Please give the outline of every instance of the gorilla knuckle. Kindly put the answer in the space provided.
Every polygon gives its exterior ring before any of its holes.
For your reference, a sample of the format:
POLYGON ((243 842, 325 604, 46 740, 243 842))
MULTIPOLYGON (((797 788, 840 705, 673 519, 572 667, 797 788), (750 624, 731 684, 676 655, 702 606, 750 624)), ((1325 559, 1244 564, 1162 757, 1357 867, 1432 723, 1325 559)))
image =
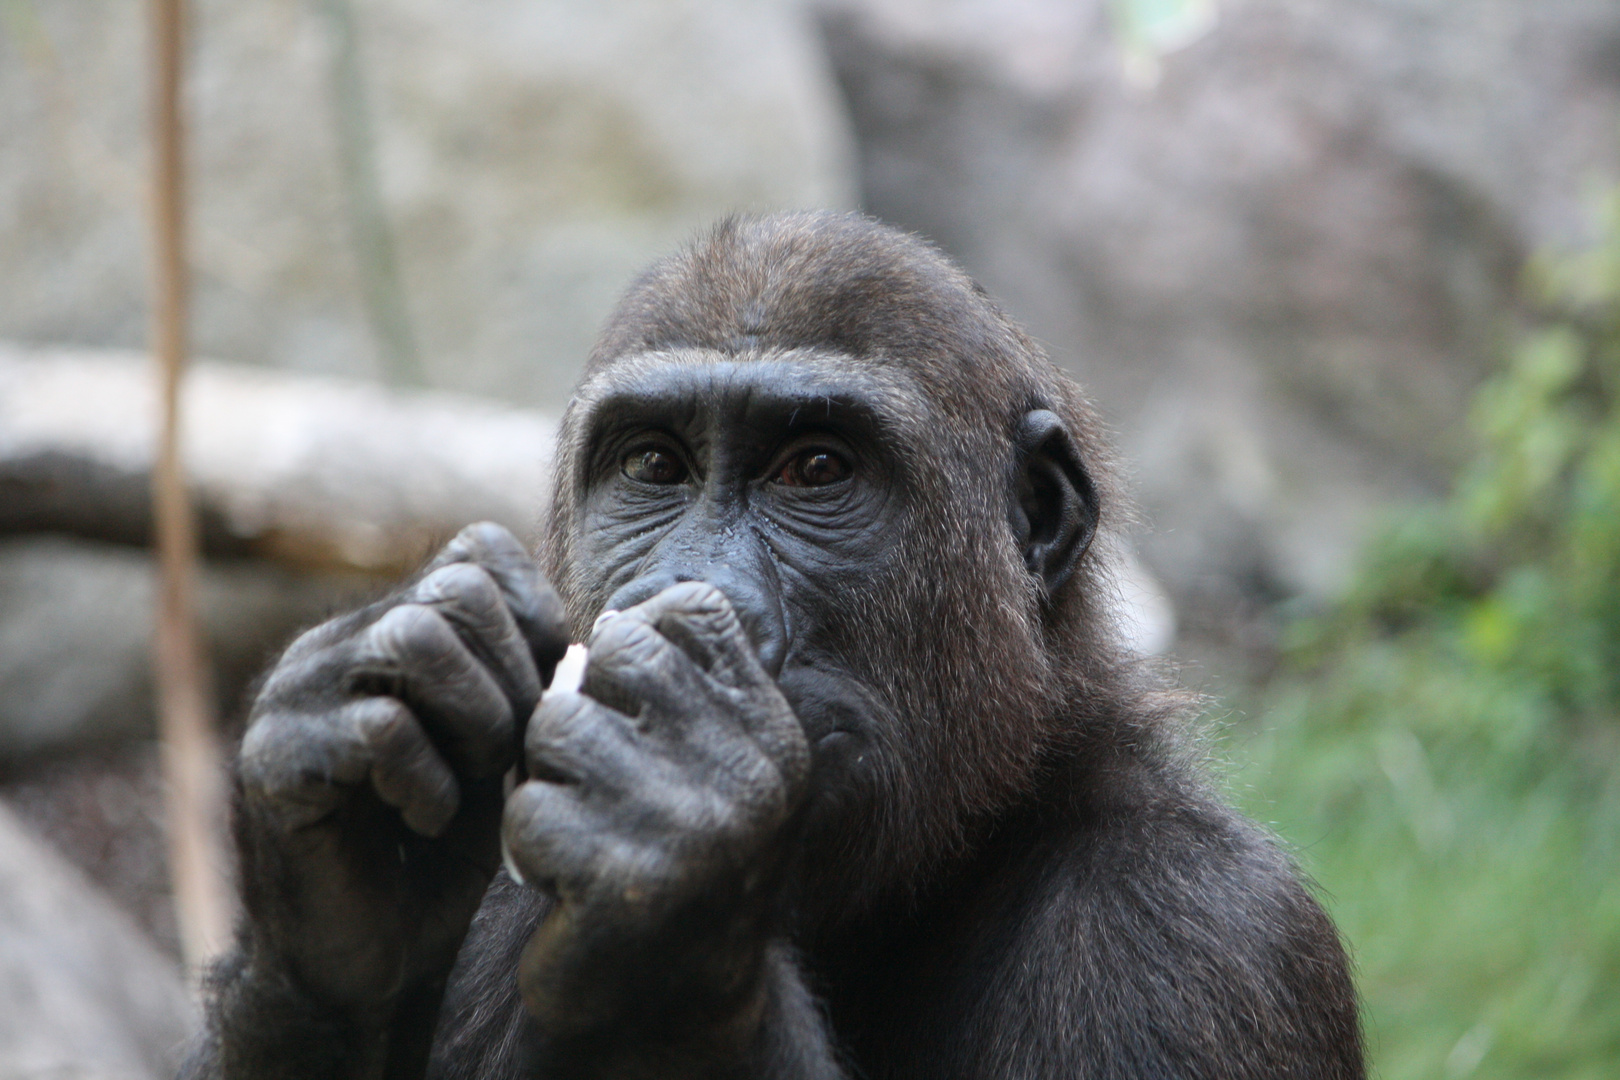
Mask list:
POLYGON ((472 558, 487 557, 528 560, 528 552, 510 530, 500 524, 489 521, 480 521, 468 525, 461 529, 451 543, 468 553, 472 558))
POLYGON ((271 712, 258 716, 245 732, 239 751, 238 764, 239 776, 245 790, 251 795, 271 794, 284 784, 285 774, 284 764, 290 744, 287 719, 283 714, 271 712))
POLYGON ((374 750, 381 752, 394 747, 411 734, 417 723, 415 717, 405 705, 396 699, 378 696, 365 698, 352 704, 347 711, 362 740, 374 750))
POLYGON ((544 816, 543 810, 551 801, 548 785, 532 780, 519 785, 507 798, 502 819, 502 836, 512 848, 527 847, 533 824, 544 816))
POLYGON ((640 659, 661 647, 663 643, 660 636, 648 621, 631 613, 621 613, 602 620, 594 627, 590 643, 590 661, 601 662, 626 656, 635 659, 640 659))
POLYGON ((546 695, 531 717, 525 733, 525 751, 532 754, 541 753, 565 742, 587 722, 594 703, 583 694, 567 692, 546 695))
POLYGON ((459 606, 476 615, 487 617, 499 608, 502 603, 501 593, 494 579, 486 569, 473 563, 458 562, 437 569, 424 577, 413 592, 415 599, 428 603, 440 603, 459 606))
POLYGON ((416 603, 403 603, 392 608, 373 624, 366 635, 374 653, 380 659, 403 663, 418 659, 440 657, 454 648, 457 643, 454 632, 441 613, 430 607, 416 603))
POLYGON ((571 792, 556 784, 531 780, 519 786, 507 799, 501 823, 501 834, 504 843, 526 875, 547 876, 558 848, 573 839, 577 842, 581 831, 575 827, 571 792))
POLYGON ((591 642, 585 675, 585 683, 594 692, 607 691, 609 702, 628 705, 629 701, 619 702, 621 683, 645 683, 648 678, 671 680, 676 674, 673 666, 678 662, 675 646, 643 619, 627 614, 607 621, 599 627, 591 642))
POLYGON ((717 638, 740 633, 743 627, 734 606, 724 592, 714 585, 706 582, 687 582, 673 586, 654 601, 661 601, 658 622, 674 621, 681 623, 695 633, 706 637, 717 638))
POLYGON ((370 629, 357 632, 343 620, 334 620, 306 632, 284 652, 269 673, 258 693, 254 707, 254 715, 268 710, 289 711, 305 711, 338 701, 336 691, 342 690, 343 672, 357 660, 357 644, 370 629))
POLYGON ((713 615, 734 614, 731 603, 722 590, 710 582, 702 581, 687 581, 670 586, 662 595, 671 610, 698 616, 709 614, 713 615))
POLYGON ((238 772, 246 804, 272 811, 291 825, 304 824, 329 808, 335 788, 364 780, 369 757, 332 716, 312 717, 272 711, 257 718, 245 734, 239 758, 238 772))

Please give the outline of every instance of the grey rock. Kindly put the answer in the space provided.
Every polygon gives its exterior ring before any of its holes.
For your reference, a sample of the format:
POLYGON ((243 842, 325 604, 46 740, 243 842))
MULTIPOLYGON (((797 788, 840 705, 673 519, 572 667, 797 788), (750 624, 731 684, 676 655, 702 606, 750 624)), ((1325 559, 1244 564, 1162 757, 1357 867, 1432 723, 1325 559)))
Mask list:
MULTIPOLYGON (((34 759, 152 734, 155 723, 151 671, 151 630, 155 600, 152 560, 140 549, 52 536, 0 540, 0 767, 15 767, 34 759)), ((352 576, 298 574, 254 559, 205 564, 199 580, 200 619, 213 667, 221 715, 238 714, 248 682, 294 632, 351 603, 374 584, 352 576)))
POLYGON ((124 914, 99 895, 82 875, 26 832, 7 808, 0 804, 0 1078, 69 1077, 103 1080, 155 1080, 174 1075, 183 1043, 195 1022, 195 1013, 178 969, 146 940, 124 914))
MULTIPOLYGON (((406 319, 431 384, 531 403, 560 401, 611 303, 643 264, 730 210, 854 204, 853 168, 847 127, 813 29, 796 0, 484 0, 470 5, 411 0, 329 0, 269 5, 203 0, 193 5, 190 82, 196 281, 194 340, 200 354, 360 376, 387 370, 365 313, 375 275, 357 262, 354 228, 373 211, 391 228, 406 319), (352 6, 360 94, 338 93, 336 17, 352 6), (352 184, 342 103, 355 107, 377 183, 352 184)), ((9 5, 0 51, 0 338, 134 348, 146 339, 144 214, 147 26, 141 5, 94 7, 25 0, 9 5)))
POLYGON ((1526 252, 1588 238, 1590 193, 1620 178, 1620 7, 1604 0, 1482 0, 1464 5, 1404 0, 1227 0, 1201 36, 1160 56, 1128 55, 1102 0, 823 0, 823 26, 857 132, 865 207, 931 237, 956 256, 1078 374, 1116 426, 1147 514, 1144 555, 1196 629, 1248 605, 1331 594, 1378 509, 1439 491, 1466 446, 1464 418, 1471 390, 1497 360, 1526 252))

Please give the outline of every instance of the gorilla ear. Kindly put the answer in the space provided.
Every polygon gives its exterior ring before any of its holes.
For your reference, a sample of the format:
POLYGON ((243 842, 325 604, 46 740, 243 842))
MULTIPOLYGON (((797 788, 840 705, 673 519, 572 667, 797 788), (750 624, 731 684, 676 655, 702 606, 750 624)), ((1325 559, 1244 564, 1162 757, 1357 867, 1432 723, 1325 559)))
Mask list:
POLYGON ((1049 410, 1034 410, 1022 419, 1014 448, 1017 456, 1011 517, 1014 535, 1023 553, 1028 571, 1040 581, 1050 597, 1068 578, 1094 537, 1098 516, 1097 494, 1070 434, 1059 417, 1049 410))

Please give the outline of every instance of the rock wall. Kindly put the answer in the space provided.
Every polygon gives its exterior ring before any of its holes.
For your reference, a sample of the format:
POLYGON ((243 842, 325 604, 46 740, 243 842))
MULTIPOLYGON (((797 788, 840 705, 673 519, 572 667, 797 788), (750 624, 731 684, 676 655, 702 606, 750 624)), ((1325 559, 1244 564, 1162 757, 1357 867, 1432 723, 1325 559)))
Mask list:
POLYGON ((1526 254, 1545 245, 1580 243, 1590 225, 1589 195, 1620 177, 1620 7, 1597 0, 1477 0, 1464 4, 1374 0, 1223 0, 1183 47, 1147 57, 1129 48, 1105 0, 830 0, 822 5, 824 31, 858 136, 864 205, 878 215, 928 234, 957 257, 1087 384, 1117 428, 1148 515, 1143 551, 1195 628, 1294 594, 1319 597, 1334 589, 1375 512, 1442 487, 1467 435, 1463 421, 1471 389, 1499 357, 1526 254))
MULTIPOLYGON (((389 336, 403 334, 431 384, 554 407, 566 393, 606 309, 640 267, 718 216, 737 209, 854 205, 853 158, 837 93, 807 16, 793 0, 483 0, 465 5, 406 0, 195 0, 190 41, 197 350, 227 360, 387 378, 409 363, 389 336), (393 252, 373 249, 378 222, 393 252)), ((0 23, 0 339, 134 348, 145 341, 145 7, 66 0, 13 0, 0 23)))
POLYGON ((160 1080, 173 1075, 196 1015, 177 968, 146 941, 125 914, 115 909, 74 869, 28 834, 6 808, 0 805, 0 1077, 81 1077, 90 1080, 160 1080))

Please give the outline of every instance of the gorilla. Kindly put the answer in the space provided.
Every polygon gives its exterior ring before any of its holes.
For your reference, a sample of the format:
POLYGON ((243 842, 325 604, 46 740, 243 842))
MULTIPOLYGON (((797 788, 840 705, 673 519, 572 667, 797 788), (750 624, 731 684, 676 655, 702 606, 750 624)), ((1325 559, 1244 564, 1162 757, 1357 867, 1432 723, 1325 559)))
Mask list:
POLYGON ((1212 795, 1188 732, 1189 699, 1120 643, 1110 565, 1127 512, 1097 420, 1079 391, 971 280, 927 243, 859 216, 801 214, 729 220, 638 278, 608 322, 564 418, 539 563, 500 527, 469 526, 397 594, 304 633, 273 666, 255 700, 237 763, 236 831, 246 912, 233 950, 210 974, 208 1021, 183 1070, 190 1077, 1351 1078, 1364 1076, 1356 1000, 1339 935, 1275 842, 1212 795), (571 640, 589 645, 581 686, 541 694, 571 640))

